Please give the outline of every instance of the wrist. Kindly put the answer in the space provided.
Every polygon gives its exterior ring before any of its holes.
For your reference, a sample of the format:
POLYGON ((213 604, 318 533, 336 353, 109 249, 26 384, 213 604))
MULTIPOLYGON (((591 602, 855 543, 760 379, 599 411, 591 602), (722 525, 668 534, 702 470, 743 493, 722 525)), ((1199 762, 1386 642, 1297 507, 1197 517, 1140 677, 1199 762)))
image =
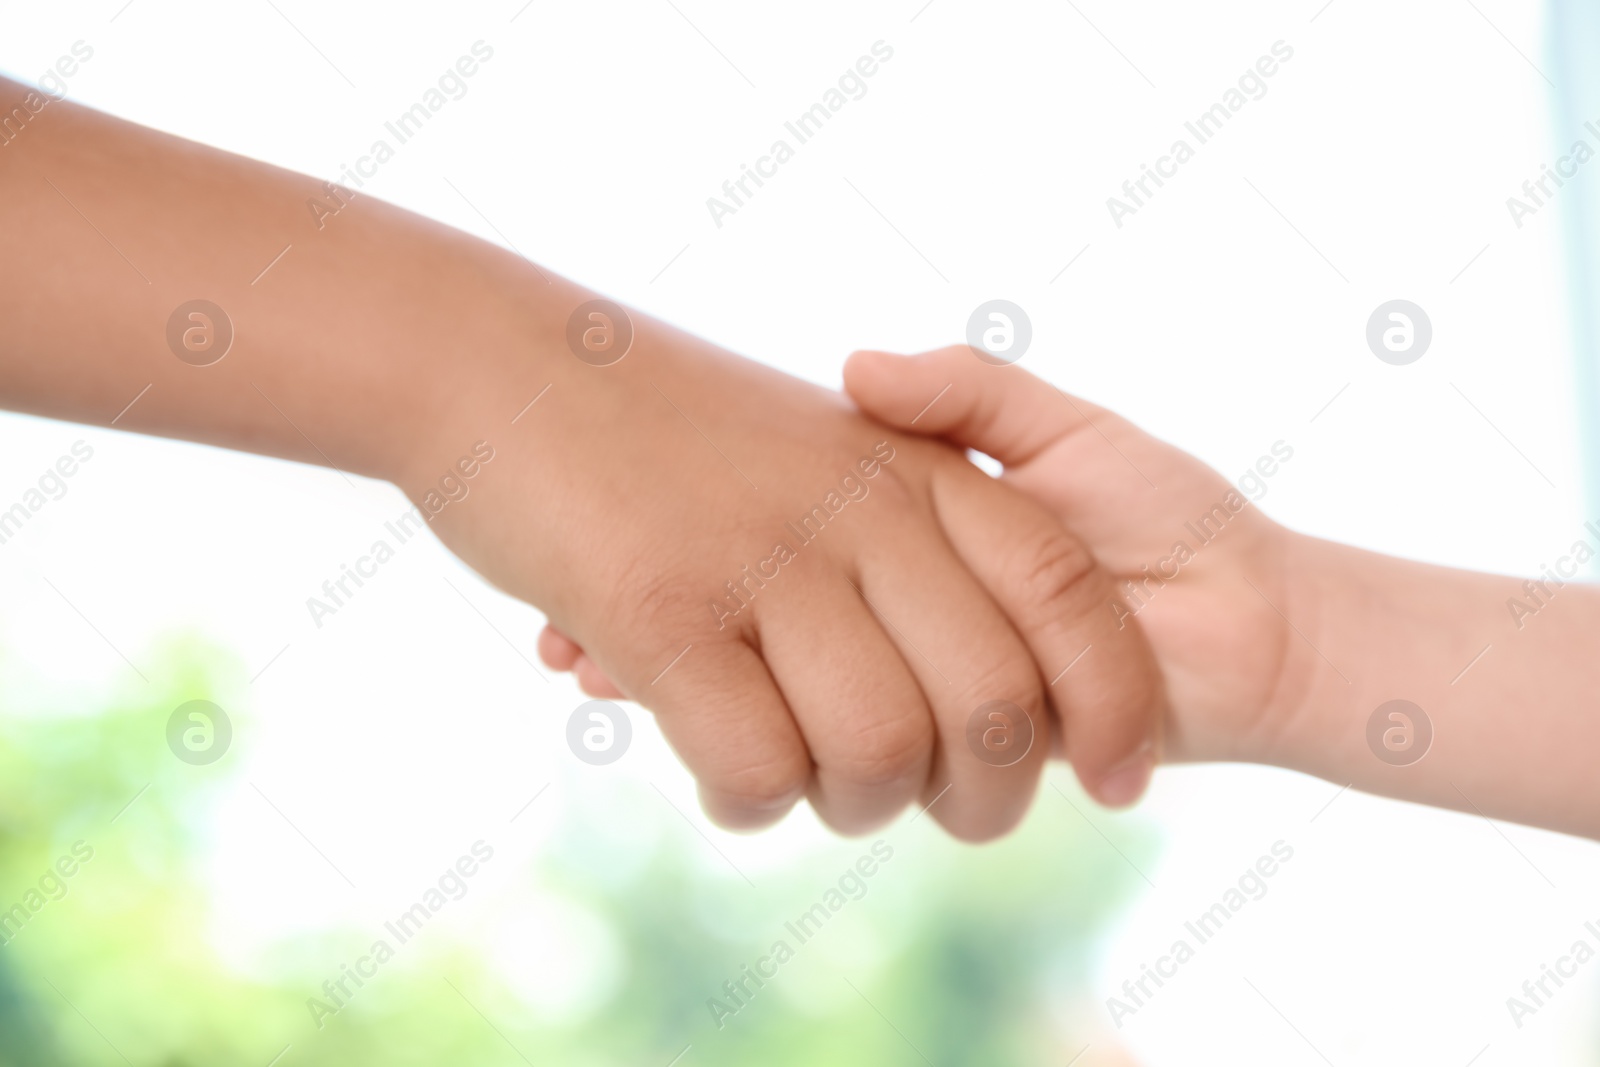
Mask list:
POLYGON ((1340 633, 1350 620, 1339 617, 1350 605, 1332 594, 1356 580, 1336 545, 1277 526, 1276 546, 1256 557, 1277 571, 1258 572, 1250 581, 1258 588, 1248 595, 1262 601, 1278 627, 1280 650, 1254 730, 1248 731, 1233 757, 1244 761, 1304 769, 1308 754, 1314 754, 1327 742, 1330 708, 1349 693, 1348 673, 1330 651, 1340 645, 1340 633))
POLYGON ((384 476, 418 504, 457 468, 462 458, 482 443, 500 453, 514 437, 524 437, 537 423, 535 403, 547 403, 575 362, 565 349, 558 307, 577 304, 582 292, 560 278, 545 281, 518 258, 510 267, 470 278, 470 293, 461 288, 438 295, 440 306, 448 308, 458 324, 445 346, 433 346, 416 361, 405 405, 387 414, 392 423, 379 431, 390 444, 384 476))
POLYGON ((1377 766, 1365 732, 1367 719, 1380 704, 1399 697, 1438 706, 1440 684, 1448 683, 1453 662, 1465 663, 1472 653, 1461 653, 1471 639, 1468 604, 1453 604, 1431 584, 1432 568, 1297 534, 1286 557, 1288 601, 1285 613, 1293 622, 1293 654, 1287 658, 1275 720, 1279 725, 1261 761, 1344 782, 1358 780, 1361 770, 1377 766))

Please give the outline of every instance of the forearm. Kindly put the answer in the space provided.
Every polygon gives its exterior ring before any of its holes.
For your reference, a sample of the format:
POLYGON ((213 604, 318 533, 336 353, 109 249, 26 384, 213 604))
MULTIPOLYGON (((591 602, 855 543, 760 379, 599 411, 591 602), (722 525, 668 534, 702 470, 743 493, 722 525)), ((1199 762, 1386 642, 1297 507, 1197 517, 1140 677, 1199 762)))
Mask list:
MULTIPOLYGON (((593 294, 494 245, 375 199, 62 102, 52 102, 0 151, 0 407, 256 452, 395 481, 419 504, 481 440, 499 456, 494 475, 471 486, 477 504, 443 510, 433 526, 468 563, 559 620, 576 618, 573 561, 594 562, 595 532, 641 520, 616 506, 628 473, 660 462, 661 441, 690 441, 694 456, 742 488, 745 484, 684 420, 720 411, 744 432, 804 464, 818 448, 812 435, 818 405, 839 410, 843 402, 642 315, 626 316, 635 334, 628 355, 613 366, 578 359, 568 339, 568 320, 593 294), (221 307, 234 333, 229 351, 179 354, 168 330, 174 310, 200 297, 221 307), (503 523, 462 521, 496 490, 521 498, 498 505, 521 514, 514 545, 503 544, 503 523), (551 395, 517 419, 547 389, 551 395)), ((29 91, 0 78, 0 116, 29 91)))
MULTIPOLYGON (((858 833, 920 797, 925 806, 949 792, 932 816, 970 840, 1002 833, 1023 813, 1049 746, 1041 742, 996 777, 987 760, 965 757, 974 706, 1001 701, 1046 729, 1048 700, 1038 662, 1063 663, 1080 650, 1086 609, 1062 624, 1028 601, 1043 559, 1054 576, 1092 558, 1048 516, 941 445, 907 439, 868 421, 841 398, 648 319, 611 308, 611 326, 634 333, 628 349, 597 352, 591 295, 497 248, 365 197, 54 102, 0 150, 0 232, 15 247, 0 265, 0 402, 25 410, 326 464, 395 481, 424 509, 442 541, 492 583, 539 608, 629 694, 655 711, 666 739, 700 778, 708 810, 730 826, 770 823, 805 793, 829 824, 858 833), (198 358, 167 336, 173 311, 200 297, 222 307, 238 335, 222 359, 198 358), (961 634, 934 624, 941 612, 965 622, 961 634), (307 209, 338 196, 338 213, 307 209)), ((1055 693, 1082 692, 1090 729, 1069 734, 1076 768, 1109 799, 1132 799, 1106 782, 1148 736, 1161 707, 1154 685, 1115 685, 1154 675, 1141 635, 1104 643, 1055 693)), ((1054 604, 1089 587, 1077 571, 1055 590, 1054 604)))
MULTIPOLYGON (((17 410, 244 449, 395 480, 432 427, 447 425, 450 409, 497 390, 551 379, 537 364, 553 364, 575 289, 494 246, 371 198, 330 193, 321 182, 55 101, 0 151, 0 224, 7 251, 0 263, 0 402, 17 410), (167 337, 173 310, 199 297, 222 307, 235 335, 224 358, 201 367, 218 349, 179 357, 167 337), (307 202, 338 203, 349 205, 318 223, 307 202)), ((0 112, 8 113, 28 90, 0 80, 0 112)))
POLYGON ((1600 749, 1596 695, 1600 693, 1600 591, 1583 584, 1526 588, 1522 579, 1474 573, 1409 562, 1306 538, 1295 538, 1290 563, 1294 576, 1286 613, 1301 631, 1290 683, 1301 693, 1278 738, 1278 762, 1372 792, 1600 838, 1600 777, 1594 772, 1594 753, 1600 749), (1400 698, 1420 706, 1432 728, 1431 745, 1414 763, 1401 720, 1385 720, 1384 729, 1397 728, 1387 763, 1369 743, 1368 721, 1379 706, 1400 698))

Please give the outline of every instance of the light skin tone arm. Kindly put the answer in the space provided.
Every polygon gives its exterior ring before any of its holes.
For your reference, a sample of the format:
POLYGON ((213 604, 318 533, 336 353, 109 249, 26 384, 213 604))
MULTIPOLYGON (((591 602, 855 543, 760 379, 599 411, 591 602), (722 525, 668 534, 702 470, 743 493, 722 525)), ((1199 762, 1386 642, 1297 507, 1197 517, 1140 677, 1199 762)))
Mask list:
MULTIPOLYGON (((1268 519, 1216 471, 1108 411, 1064 393, 1019 368, 987 365, 959 346, 914 357, 858 352, 846 366, 846 388, 865 411, 892 427, 914 428, 1000 459, 1005 481, 1039 500, 1083 539, 1124 595, 1101 605, 1106 614, 1144 626, 1171 696, 1163 757, 1170 761, 1246 761, 1284 766, 1369 792, 1600 839, 1600 779, 1593 766, 1600 739, 1594 696, 1600 692, 1600 589, 1476 573, 1388 557, 1298 534, 1268 519), (1375 738, 1368 731, 1375 711, 1394 699, 1416 704, 1431 726, 1431 744, 1415 714, 1380 715, 1375 738), (948 391, 925 412, 926 398, 948 385, 948 391)), ((598 692, 609 684, 579 646, 558 632, 547 632, 539 646, 553 666, 575 669, 598 692)))
MULTIPOLYGON (((1250 505, 1231 517, 1211 541, 1202 545, 1192 528, 1235 488, 1216 472, 1111 413, 1065 394, 1017 367, 988 367, 958 347, 912 358, 859 352, 846 367, 846 387, 863 409, 891 426, 909 427, 929 383, 954 385, 915 427, 992 455, 1005 465, 1003 480, 1035 497, 1078 534, 1120 583, 1153 645, 1172 696, 1165 754, 1171 760, 1232 760, 1277 764, 1369 792, 1600 839, 1600 777, 1593 769, 1599 747, 1600 589, 1443 568, 1355 549, 1287 530, 1250 505), (1377 757, 1368 740, 1368 721, 1379 706, 1396 699, 1414 702, 1432 725, 1432 742, 1420 760, 1401 766, 1377 757), (1196 551, 1180 565, 1173 548, 1180 540, 1196 551), (1176 577, 1163 583, 1146 580, 1145 566, 1176 577)), ((1385 730, 1393 729, 1391 759, 1407 760, 1405 725, 1384 715, 1385 730)))
POLYGON ((610 366, 580 359, 569 345, 569 319, 595 295, 502 249, 374 199, 58 101, 36 109, 26 87, 0 80, 0 115, 28 110, 21 132, 0 146, 0 322, 0 403, 16 410, 283 457, 394 482, 430 514, 431 529, 465 561, 502 589, 541 608, 629 696, 656 712, 664 734, 697 778, 708 813, 733 828, 767 824, 805 795, 836 829, 860 833, 919 803, 960 838, 985 839, 1012 827, 1025 810, 1049 748, 1062 744, 1090 791, 1109 803, 1130 803, 1143 788, 1165 698, 1141 631, 1109 627, 1098 610, 1112 579, 1043 507, 985 477, 947 445, 883 429, 834 396, 635 313, 631 348, 610 366), (992 767, 969 752, 965 732, 974 709, 991 700, 1011 701, 1036 723, 1036 748, 1015 766, 992 767), (198 297, 222 308, 234 339, 218 362, 179 358, 167 337, 174 310, 198 297), (1091 641, 1105 654, 1051 686, 1049 679, 1091 641), (470 494, 436 509, 441 486, 458 484, 475 454, 470 494), (319 221, 308 201, 345 205, 319 221))

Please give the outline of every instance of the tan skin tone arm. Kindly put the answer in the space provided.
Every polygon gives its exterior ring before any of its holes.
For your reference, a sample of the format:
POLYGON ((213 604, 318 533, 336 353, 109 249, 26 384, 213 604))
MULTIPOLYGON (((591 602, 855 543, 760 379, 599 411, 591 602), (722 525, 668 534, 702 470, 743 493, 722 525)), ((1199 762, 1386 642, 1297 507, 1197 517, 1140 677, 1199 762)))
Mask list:
MULTIPOLYGON (((593 294, 500 248, 364 195, 318 225, 306 202, 331 197, 322 182, 156 132, 66 102, 49 102, 0 148, 0 403, 18 410, 284 457, 393 481, 418 502, 481 441, 494 452, 466 499, 437 513, 431 528, 468 564, 578 638, 623 692, 656 712, 664 734, 699 780, 706 810, 729 827, 768 824, 804 795, 836 829, 863 833, 919 802, 958 836, 979 840, 1006 831, 1025 812, 1052 743, 1064 749, 1090 790, 1107 803, 1128 803, 1142 791, 1158 746, 1165 699, 1142 632, 1109 630, 1093 607, 1110 592, 1110 575, 1043 507, 983 476, 954 449, 872 424, 843 399, 636 314, 633 347, 617 363, 597 367, 568 349, 568 320, 593 294), (1038 744, 1017 764, 997 768, 970 751, 966 727, 976 708, 1001 699, 1037 725, 1038 744), (225 357, 202 367, 178 357, 166 334, 175 309, 198 298, 220 306, 235 335, 225 357), (817 536, 800 539, 784 531, 822 502, 817 536), (1052 686, 1062 667, 1091 641, 1101 654, 1052 686), (970 624, 959 634, 939 622, 953 616, 970 624), (780 562, 774 542, 795 539, 780 562)), ((0 116, 27 102, 28 88, 0 80, 0 116)))

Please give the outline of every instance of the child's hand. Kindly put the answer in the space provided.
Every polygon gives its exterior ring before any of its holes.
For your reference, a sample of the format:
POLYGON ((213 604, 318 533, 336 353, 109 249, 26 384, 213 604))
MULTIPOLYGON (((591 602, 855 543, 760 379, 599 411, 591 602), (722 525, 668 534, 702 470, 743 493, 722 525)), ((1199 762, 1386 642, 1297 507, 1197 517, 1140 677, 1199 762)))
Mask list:
POLYGON ((1115 576, 1123 602, 1108 602, 1103 609, 1130 623, 1136 618, 1154 647, 1172 702, 1164 755, 1173 760, 1255 760, 1270 755, 1272 735, 1298 702, 1302 671, 1289 668, 1298 642, 1289 622, 1301 606, 1291 602, 1285 561, 1296 537, 1247 504, 1238 489, 1198 460, 1150 436, 1117 415, 1066 394, 1017 367, 985 364, 964 345, 910 357, 857 352, 844 368, 846 389, 866 413, 896 428, 931 434, 990 455, 1005 465, 1002 480, 1039 500, 1088 545, 1100 564, 1115 576))
MULTIPOLYGON (((866 412, 892 426, 932 434, 989 454, 1006 465, 1003 480, 1039 500, 1079 536, 1112 575, 1155 651, 1171 699, 1165 753, 1171 759, 1263 762, 1308 772, 1345 787, 1600 838, 1600 794, 1593 766, 1597 729, 1593 706, 1600 670, 1592 645, 1600 623, 1600 592, 1549 572, 1534 580, 1461 571, 1380 555, 1290 532, 1245 503, 1239 490, 1195 459, 1151 437, 1112 413, 1070 397, 1018 368, 986 365, 963 345, 909 358, 858 352, 845 367, 846 388, 866 412)), ((1587 537, 1553 565, 1567 579, 1593 551, 1587 537)), ((1262 476, 1293 452, 1280 446, 1255 469, 1262 476)))

